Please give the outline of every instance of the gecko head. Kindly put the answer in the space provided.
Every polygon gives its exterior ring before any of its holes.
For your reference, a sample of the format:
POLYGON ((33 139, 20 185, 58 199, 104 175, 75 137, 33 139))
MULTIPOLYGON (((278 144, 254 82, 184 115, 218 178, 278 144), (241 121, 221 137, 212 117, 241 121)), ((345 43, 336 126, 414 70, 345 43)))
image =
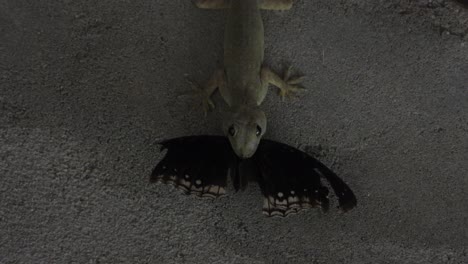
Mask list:
POLYGON ((241 107, 233 108, 228 112, 226 117, 224 118, 223 127, 224 134, 228 137, 232 147, 237 156, 241 158, 251 158, 256 151, 259 143, 266 130, 266 117, 263 111, 257 106, 243 106, 241 107))

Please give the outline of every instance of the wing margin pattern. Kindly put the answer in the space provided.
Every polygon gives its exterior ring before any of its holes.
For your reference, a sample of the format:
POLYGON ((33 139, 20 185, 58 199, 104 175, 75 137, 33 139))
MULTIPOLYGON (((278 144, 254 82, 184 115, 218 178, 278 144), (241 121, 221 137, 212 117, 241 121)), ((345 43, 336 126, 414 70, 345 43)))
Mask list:
POLYGON ((154 169, 150 178, 151 182, 161 182, 173 185, 188 195, 191 194, 201 197, 215 198, 226 194, 226 189, 228 170, 233 157, 228 142, 224 137, 216 136, 187 136, 168 140, 161 142, 161 151, 167 149, 167 153, 154 169))

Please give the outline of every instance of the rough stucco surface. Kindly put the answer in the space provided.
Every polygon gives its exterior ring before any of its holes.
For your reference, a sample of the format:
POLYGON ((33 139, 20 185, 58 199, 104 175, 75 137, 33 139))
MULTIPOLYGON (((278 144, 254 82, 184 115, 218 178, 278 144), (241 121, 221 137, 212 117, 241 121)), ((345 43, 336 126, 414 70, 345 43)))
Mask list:
POLYGON ((343 215, 332 209, 327 215, 313 209, 287 218, 265 218, 261 213, 262 200, 258 188, 252 184, 246 191, 213 201, 186 196, 169 186, 148 184, 149 174, 161 155, 155 142, 160 139, 193 134, 219 134, 220 111, 225 107, 219 95, 215 97, 218 109, 205 118, 183 93, 190 89, 184 75, 198 81, 206 80, 222 59, 223 11, 198 10, 188 1, 69 0, 53 1, 0 0, 0 263, 468 263, 468 36, 468 10, 450 1, 299 1, 289 12, 264 12, 266 35, 266 62, 278 71, 291 63, 299 73, 309 76, 304 83, 309 92, 287 102, 280 102, 272 89, 264 104, 269 120, 269 137, 315 153, 350 185, 358 196, 358 208, 343 215))

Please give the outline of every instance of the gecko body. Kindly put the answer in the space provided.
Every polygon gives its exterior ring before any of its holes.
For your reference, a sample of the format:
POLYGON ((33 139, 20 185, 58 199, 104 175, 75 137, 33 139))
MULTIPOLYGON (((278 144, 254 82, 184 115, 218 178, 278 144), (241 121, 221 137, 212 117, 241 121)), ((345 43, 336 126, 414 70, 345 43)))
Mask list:
POLYGON ((224 39, 224 63, 222 69, 217 70, 205 86, 201 87, 198 91, 202 98, 202 104, 205 111, 215 106, 209 97, 218 89, 223 99, 229 106, 229 110, 223 119, 223 132, 228 138, 235 153, 241 158, 250 158, 255 152, 262 137, 266 133, 267 119, 260 106, 267 94, 269 83, 279 87, 282 98, 301 89, 298 85, 303 78, 291 79, 288 71, 283 79, 263 64, 264 56, 264 29, 261 14, 261 9, 268 9, 285 10, 291 8, 293 0, 200 0, 196 1, 197 7, 212 9, 227 8, 227 15, 224 39))

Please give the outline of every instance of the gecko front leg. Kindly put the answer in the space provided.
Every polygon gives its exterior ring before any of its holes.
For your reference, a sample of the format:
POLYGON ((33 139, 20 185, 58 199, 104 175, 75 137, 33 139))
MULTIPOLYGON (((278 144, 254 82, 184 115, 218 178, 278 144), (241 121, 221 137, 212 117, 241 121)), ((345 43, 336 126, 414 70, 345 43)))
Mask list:
POLYGON ((261 70, 261 77, 262 85, 267 86, 271 84, 279 88, 279 94, 282 100, 287 96, 291 96, 296 92, 302 91, 305 89, 299 85, 303 80, 306 76, 302 76, 291 78, 291 65, 286 71, 282 79, 277 74, 267 67, 263 67, 261 70))
POLYGON ((220 70, 215 70, 215 72, 211 77, 205 84, 206 85, 201 86, 195 83, 190 80, 188 80, 192 87, 192 93, 199 101, 203 110, 205 117, 209 111, 215 108, 215 105, 211 99, 211 96, 215 93, 217 89, 223 87, 225 84, 224 70, 220 70))

